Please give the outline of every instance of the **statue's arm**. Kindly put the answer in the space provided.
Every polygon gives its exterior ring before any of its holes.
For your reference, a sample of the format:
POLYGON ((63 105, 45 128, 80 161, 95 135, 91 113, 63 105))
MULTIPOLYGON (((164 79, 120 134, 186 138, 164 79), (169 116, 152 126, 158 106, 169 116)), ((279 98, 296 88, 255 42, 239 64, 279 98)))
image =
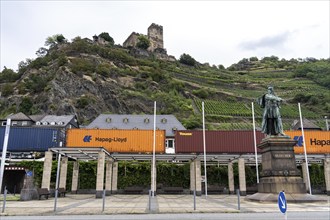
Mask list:
POLYGON ((278 102, 283 101, 283 99, 279 97, 272 95, 267 94, 266 96, 266 100, 267 99, 275 101, 280 101, 278 102))

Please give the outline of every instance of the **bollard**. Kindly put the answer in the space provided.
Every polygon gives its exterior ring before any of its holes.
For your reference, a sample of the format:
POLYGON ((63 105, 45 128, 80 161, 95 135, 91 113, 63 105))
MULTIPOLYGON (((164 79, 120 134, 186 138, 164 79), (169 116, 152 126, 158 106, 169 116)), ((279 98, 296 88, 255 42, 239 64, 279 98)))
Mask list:
POLYGON ((196 210, 196 189, 194 189, 194 210, 196 210))
POLYGON ((238 210, 240 210, 240 190, 239 189, 235 190, 237 191, 238 203, 238 210))
POLYGON ((7 190, 5 185, 4 194, 4 198, 3 202, 2 213, 4 213, 6 205, 6 202, 7 190))
POLYGON ((58 193, 58 189, 55 190, 55 194, 54 207, 54 212, 56 212, 57 208, 57 203, 58 193))
POLYGON ((102 208, 102 212, 104 212, 105 206, 105 198, 106 192, 104 188, 102 196, 103 201, 102 208))
POLYGON ((149 190, 149 212, 151 209, 151 190, 149 190))

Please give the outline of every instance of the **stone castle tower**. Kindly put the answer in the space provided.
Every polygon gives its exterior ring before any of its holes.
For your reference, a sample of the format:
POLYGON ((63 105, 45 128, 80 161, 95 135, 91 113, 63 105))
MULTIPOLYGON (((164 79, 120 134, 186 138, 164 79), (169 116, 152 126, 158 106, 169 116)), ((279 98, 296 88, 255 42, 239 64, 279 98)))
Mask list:
MULTIPOLYGON (((149 39, 150 43, 150 48, 149 46, 148 51, 154 52, 157 48, 164 49, 163 36, 163 27, 154 23, 153 23, 149 26, 148 30, 148 34, 147 35, 143 35, 145 36, 149 39)), ((135 33, 137 32, 132 32, 130 36, 127 38, 123 44, 124 47, 135 47, 138 41, 138 37, 144 34, 135 33)))
POLYGON ((159 25, 153 23, 149 26, 148 31, 148 38, 150 41, 151 46, 147 49, 150 51, 154 51, 157 47, 158 48, 164 49, 163 38, 163 27, 159 25))

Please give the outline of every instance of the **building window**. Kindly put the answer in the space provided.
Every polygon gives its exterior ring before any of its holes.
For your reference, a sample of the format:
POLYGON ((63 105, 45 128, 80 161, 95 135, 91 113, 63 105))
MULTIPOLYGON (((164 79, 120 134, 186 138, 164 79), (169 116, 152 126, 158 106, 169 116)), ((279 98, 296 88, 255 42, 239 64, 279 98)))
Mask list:
POLYGON ((161 122, 165 124, 167 121, 166 117, 165 119, 164 117, 162 120, 161 118, 161 122))
POLYGON ((150 121, 150 119, 149 118, 145 118, 144 121, 144 123, 148 124, 150 121))
POLYGON ((111 118, 106 118, 106 122, 109 123, 111 122, 111 118))
POLYGON ((17 124, 17 121, 13 121, 15 122, 12 122, 12 126, 17 126, 18 122, 17 124))
POLYGON ((2 126, 6 126, 7 123, 6 122, 2 122, 2 126))
POLYGON ((128 123, 128 118, 124 118, 123 121, 124 123, 128 123))
POLYGON ((28 124, 28 122, 27 121, 23 121, 22 124, 22 126, 27 126, 28 124))
POLYGON ((166 148, 174 148, 174 139, 166 139, 166 148))
POLYGON ((174 128, 173 126, 172 131, 174 134, 177 130, 177 128, 175 127, 174 128))

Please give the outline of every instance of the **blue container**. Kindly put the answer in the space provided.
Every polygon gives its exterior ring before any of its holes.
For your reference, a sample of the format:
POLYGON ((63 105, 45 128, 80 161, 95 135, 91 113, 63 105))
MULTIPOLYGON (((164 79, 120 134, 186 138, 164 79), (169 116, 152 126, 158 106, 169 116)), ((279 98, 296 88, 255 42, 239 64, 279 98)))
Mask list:
MULTIPOLYGON (((30 151, 43 152, 47 150, 52 147, 60 147, 60 141, 65 140, 62 133, 60 129, 52 128, 40 128, 28 127, 30 128, 22 127, 10 127, 9 138, 7 151, 12 152, 26 152, 30 151)), ((5 130, 5 127, 0 127, 0 150, 2 151, 3 147, 5 130)))

